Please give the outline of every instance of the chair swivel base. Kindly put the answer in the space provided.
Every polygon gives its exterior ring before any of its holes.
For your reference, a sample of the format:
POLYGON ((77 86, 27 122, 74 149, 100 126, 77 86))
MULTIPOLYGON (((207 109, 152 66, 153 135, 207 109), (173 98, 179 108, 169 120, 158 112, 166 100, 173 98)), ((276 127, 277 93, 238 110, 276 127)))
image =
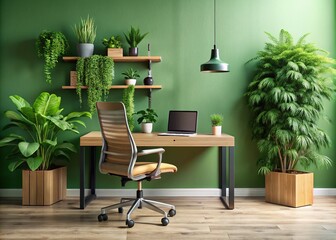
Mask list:
POLYGON ((135 224, 133 220, 131 219, 131 215, 136 208, 140 208, 145 207, 152 210, 162 214, 165 216, 161 219, 162 226, 166 226, 170 223, 168 217, 172 217, 176 214, 176 210, 174 205, 172 205, 164 203, 146 199, 145 200, 142 196, 142 190, 138 190, 137 193, 137 198, 122 198, 120 202, 120 203, 101 208, 101 214, 97 216, 99 222, 108 220, 107 211, 118 208, 118 212, 121 213, 123 212, 123 207, 131 206, 127 213, 126 221, 126 225, 130 228, 132 228, 135 224), (155 205, 157 205, 169 208, 168 215, 165 211, 158 207, 155 205))

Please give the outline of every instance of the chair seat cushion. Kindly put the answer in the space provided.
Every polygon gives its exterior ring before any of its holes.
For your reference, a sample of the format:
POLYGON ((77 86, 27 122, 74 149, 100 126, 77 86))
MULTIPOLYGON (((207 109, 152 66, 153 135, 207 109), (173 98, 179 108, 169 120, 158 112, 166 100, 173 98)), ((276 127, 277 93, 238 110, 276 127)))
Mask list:
MULTIPOLYGON (((127 172, 128 170, 128 166, 129 165, 113 163, 105 162, 101 164, 101 169, 103 172, 122 176, 128 176, 127 172)), ((133 176, 135 177, 141 175, 147 175, 154 171, 157 166, 157 163, 149 162, 136 162, 134 167, 133 170, 133 176)), ((160 168, 161 173, 172 172, 177 172, 177 167, 174 165, 166 163, 161 163, 160 168)))

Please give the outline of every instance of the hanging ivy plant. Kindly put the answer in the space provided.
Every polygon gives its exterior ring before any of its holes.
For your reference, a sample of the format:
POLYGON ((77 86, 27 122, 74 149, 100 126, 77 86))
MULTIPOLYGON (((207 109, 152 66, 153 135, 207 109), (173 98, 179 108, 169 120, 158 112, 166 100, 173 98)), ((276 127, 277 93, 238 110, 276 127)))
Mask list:
POLYGON ((114 63, 112 59, 106 56, 94 55, 87 58, 79 58, 76 65, 77 77, 76 91, 79 97, 79 100, 82 104, 81 86, 88 86, 88 105, 91 113, 93 113, 96 109, 95 105, 97 101, 101 101, 103 97, 106 99, 109 93, 109 89, 112 84, 112 82, 114 75, 114 63))
POLYGON ((134 93, 135 89, 134 85, 129 85, 128 88, 124 89, 123 94, 122 101, 124 104, 125 105, 127 118, 130 131, 133 131, 134 127, 134 93))
POLYGON ((69 45, 67 40, 63 34, 61 32, 43 31, 39 36, 37 40, 36 41, 37 52, 39 57, 43 57, 45 62, 44 67, 44 72, 46 80, 46 82, 51 83, 51 71, 56 65, 60 56, 64 55, 65 52, 69 45))

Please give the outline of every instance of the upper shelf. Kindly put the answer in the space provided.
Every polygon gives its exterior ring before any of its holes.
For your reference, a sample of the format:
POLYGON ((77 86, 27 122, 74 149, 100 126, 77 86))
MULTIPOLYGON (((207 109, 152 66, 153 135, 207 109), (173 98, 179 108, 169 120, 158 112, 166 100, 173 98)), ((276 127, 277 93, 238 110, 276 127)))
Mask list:
MULTIPOLYGON (((135 89, 160 89, 163 87, 160 85, 135 85, 135 89)), ((128 87, 128 85, 113 85, 109 88, 112 89, 124 89, 128 87)), ((62 86, 62 89, 76 89, 76 86, 62 86)), ((83 89, 87 89, 89 87, 85 86, 80 87, 83 89)))
MULTIPOLYGON (((125 56, 121 57, 113 57, 114 62, 145 62, 149 61, 156 62, 161 62, 161 56, 125 56)), ((63 59, 63 61, 76 61, 80 58, 76 56, 64 56, 63 59)))

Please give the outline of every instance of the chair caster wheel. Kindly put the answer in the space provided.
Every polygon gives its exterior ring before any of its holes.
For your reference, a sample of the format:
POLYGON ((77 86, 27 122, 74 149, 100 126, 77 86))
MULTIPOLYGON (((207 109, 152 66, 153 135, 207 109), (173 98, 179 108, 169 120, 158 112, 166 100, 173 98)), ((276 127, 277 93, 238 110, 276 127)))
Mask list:
POLYGON ((167 226, 169 223, 169 219, 165 217, 161 219, 161 222, 163 226, 167 226))
POLYGON ((102 214, 98 215, 98 221, 100 222, 109 220, 108 219, 108 218, 107 214, 102 214))
POLYGON ((123 208, 121 207, 119 207, 118 210, 119 213, 123 213, 123 208))
POLYGON ((126 220, 126 225, 130 228, 132 228, 134 225, 135 224, 133 220, 126 220))
POLYGON ((168 216, 171 217, 175 216, 176 214, 176 210, 174 209, 170 209, 168 213, 168 216))

